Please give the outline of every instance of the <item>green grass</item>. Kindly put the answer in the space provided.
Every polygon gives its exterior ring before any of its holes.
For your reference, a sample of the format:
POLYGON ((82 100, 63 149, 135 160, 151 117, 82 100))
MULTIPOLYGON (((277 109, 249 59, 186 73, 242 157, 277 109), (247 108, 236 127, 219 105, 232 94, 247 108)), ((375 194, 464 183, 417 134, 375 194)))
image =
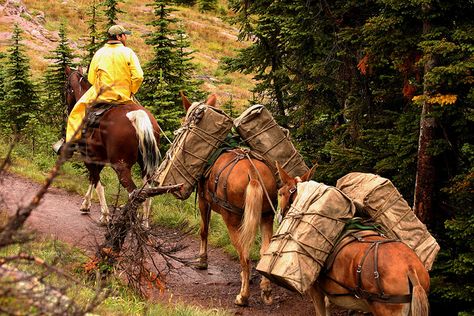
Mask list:
MULTIPOLYGON (((71 246, 56 240, 49 240, 36 238, 34 242, 21 245, 12 246, 0 249, 0 257, 7 256, 14 256, 20 252, 29 254, 43 259, 46 263, 50 264, 54 261, 57 268, 67 272, 77 280, 82 280, 80 285, 70 285, 67 295, 74 300, 80 306, 86 306, 89 301, 94 297, 95 291, 94 284, 90 281, 85 280, 82 267, 88 260, 87 256, 80 250, 71 246)), ((179 304, 173 306, 148 302, 136 295, 129 289, 118 279, 111 279, 107 287, 112 290, 112 294, 99 305, 94 312, 100 315, 166 315, 173 316, 190 315, 197 316, 220 315, 224 316, 229 314, 222 310, 215 309, 207 310, 196 307, 179 304)), ((15 308, 23 313, 34 314, 34 310, 24 306, 24 302, 10 299, 0 298, 0 304, 15 308)), ((72 284, 66 279, 53 274, 46 277, 45 281, 49 284, 59 287, 63 287, 67 284, 72 284)), ((37 273, 41 271, 37 266, 29 264, 17 264, 18 268, 29 273, 37 273)))

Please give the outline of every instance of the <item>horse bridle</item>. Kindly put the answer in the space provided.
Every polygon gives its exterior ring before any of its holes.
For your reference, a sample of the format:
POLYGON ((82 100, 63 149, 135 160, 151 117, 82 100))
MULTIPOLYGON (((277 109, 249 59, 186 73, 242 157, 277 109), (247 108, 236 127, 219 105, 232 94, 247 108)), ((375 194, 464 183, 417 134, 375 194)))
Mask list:
POLYGON ((68 76, 66 80, 66 88, 65 86, 66 91, 64 92, 69 93, 72 95, 74 95, 74 90, 70 83, 71 79, 71 77, 75 74, 77 74, 79 77, 78 84, 79 82, 79 92, 81 95, 83 91, 81 83, 85 78, 83 74, 82 74, 77 70, 73 70, 68 76))

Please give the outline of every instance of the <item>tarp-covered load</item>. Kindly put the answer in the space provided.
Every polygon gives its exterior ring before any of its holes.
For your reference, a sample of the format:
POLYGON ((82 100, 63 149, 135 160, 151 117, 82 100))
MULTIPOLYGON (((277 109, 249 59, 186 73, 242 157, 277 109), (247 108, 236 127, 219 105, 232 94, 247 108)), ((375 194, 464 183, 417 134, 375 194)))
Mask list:
POLYGON ((167 152, 164 160, 159 167, 155 174, 154 180, 161 186, 178 184, 183 183, 182 190, 172 193, 179 199, 187 199, 192 192, 200 176, 202 175, 210 157, 221 145, 230 131, 233 125, 232 119, 225 114, 222 110, 209 106, 203 103, 195 103, 189 108, 184 122, 179 130, 170 148, 167 152))
MULTIPOLYGON (((278 162, 288 174, 294 177, 304 175, 309 169, 304 162, 302 157, 291 142, 288 130, 284 129, 278 125, 269 111, 262 105, 253 105, 243 112, 239 117, 234 120, 234 124, 238 133, 251 149, 264 157, 270 167, 276 175, 276 171, 275 162, 278 162)), ((279 179, 278 175, 276 178, 279 179)))
POLYGON ((295 290, 301 293, 306 292, 317 278, 327 258, 345 225, 345 221, 352 218, 355 212, 355 206, 349 198, 336 188, 320 183, 310 181, 297 184, 297 196, 277 231, 274 235, 268 248, 261 258, 257 266, 257 270, 272 281, 291 290, 295 290))
POLYGON ((386 231, 388 237, 392 238, 399 239, 413 249, 428 270, 430 270, 440 248, 436 241, 428 231, 426 227, 416 216, 408 204, 394 186, 391 181, 387 179, 374 174, 353 172, 346 175, 337 181, 336 187, 342 191, 352 199, 357 208, 357 210, 377 223, 382 225, 386 231))

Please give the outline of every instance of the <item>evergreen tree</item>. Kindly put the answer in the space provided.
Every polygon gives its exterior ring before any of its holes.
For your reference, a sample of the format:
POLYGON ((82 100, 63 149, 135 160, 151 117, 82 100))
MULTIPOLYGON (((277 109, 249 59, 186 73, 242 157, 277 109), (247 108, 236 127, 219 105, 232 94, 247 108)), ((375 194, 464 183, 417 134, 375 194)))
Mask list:
POLYGON ((153 58, 144 66, 145 76, 145 80, 139 93, 139 97, 142 103, 152 111, 163 130, 167 132, 169 138, 174 130, 179 127, 181 118, 184 116, 184 112, 179 95, 179 91, 185 91, 193 100, 197 93, 197 82, 192 79, 193 73, 193 67, 189 56, 191 52, 187 49, 188 45, 184 32, 180 29, 174 29, 171 27, 179 21, 175 18, 172 18, 170 14, 175 10, 169 6, 168 1, 155 0, 153 4, 155 19, 149 24, 154 27, 154 31, 147 36, 146 43, 153 47, 153 58))
POLYGON ((113 25, 118 24, 118 14, 123 13, 125 12, 118 8, 119 3, 123 3, 123 0, 104 0, 103 3, 104 8, 105 6, 104 13, 105 17, 106 15, 106 29, 107 29, 113 25))
MULTIPOLYGON (((1 67, 0 70, 0 105, 3 100, 4 100, 5 94, 5 90, 4 86, 5 82, 5 74, 4 67, 1 67)), ((5 63, 4 59, 6 57, 4 53, 0 53, 0 61, 3 65, 5 63)))
POLYGON ((12 43, 8 50, 7 62, 4 66, 4 97, 0 104, 0 120, 3 126, 16 133, 21 133, 26 126, 29 120, 35 119, 38 111, 39 103, 33 82, 29 79, 31 78, 29 66, 29 61, 24 51, 24 45, 20 42, 22 41, 21 30, 18 25, 15 24, 11 40, 12 43))
POLYGON ((193 6, 196 4, 196 0, 174 0, 174 3, 177 5, 192 7, 193 6))
POLYGON ((216 9, 217 5, 217 0, 199 0, 198 3, 199 7, 199 11, 202 12, 214 11, 216 9))
POLYGON ((95 52, 99 49, 105 39, 99 31, 99 14, 98 9, 99 3, 93 0, 89 12, 90 19, 88 22, 89 38, 89 42, 85 47, 87 54, 84 59, 84 64, 89 65, 95 52))
POLYGON ((473 243, 463 243, 461 239, 472 238, 472 199, 466 197, 472 190, 472 176, 473 110, 472 63, 473 35, 472 19, 474 4, 465 1, 441 2, 386 0, 321 2, 269 1, 233 2, 243 37, 252 35, 255 40, 251 46, 241 51, 237 57, 228 61, 228 69, 256 73, 255 78, 259 80, 256 90, 263 97, 262 102, 270 106, 280 123, 287 124, 297 145, 308 160, 317 160, 319 164, 318 180, 331 183, 349 171, 374 172, 390 178, 409 201, 413 201, 416 173, 423 168, 416 162, 427 156, 426 171, 418 175, 432 187, 426 187, 430 196, 423 198, 428 208, 418 214, 428 220, 429 226, 437 236, 442 250, 433 274, 439 282, 439 288, 431 291, 439 304, 434 310, 440 313, 454 313, 453 309, 443 312, 441 306, 456 306, 456 311, 467 310, 472 301, 473 243), (431 130, 427 137, 419 138, 421 120, 421 131, 428 126, 431 130), (442 225, 447 216, 446 228, 442 225), (419 151, 419 144, 426 147, 419 151))
POLYGON ((234 104, 232 94, 230 94, 230 96, 229 100, 222 105, 222 109, 231 117, 237 117, 238 115, 238 113, 234 104))
POLYGON ((175 70, 179 79, 180 91, 184 91, 186 95, 195 100, 200 100, 205 97, 203 92, 199 90, 199 86, 202 84, 202 80, 198 80, 193 77, 196 71, 196 66, 192 63, 193 57, 191 56, 195 51, 189 48, 191 44, 181 22, 180 22, 176 32, 175 38, 177 61, 175 70))
POLYGON ((66 112, 64 86, 67 78, 65 72, 66 66, 72 66, 74 57, 72 50, 69 46, 65 24, 61 23, 59 30, 59 42, 57 46, 46 59, 53 61, 46 70, 44 87, 45 87, 44 97, 43 117, 44 123, 53 126, 61 127, 63 135, 65 131, 66 112))

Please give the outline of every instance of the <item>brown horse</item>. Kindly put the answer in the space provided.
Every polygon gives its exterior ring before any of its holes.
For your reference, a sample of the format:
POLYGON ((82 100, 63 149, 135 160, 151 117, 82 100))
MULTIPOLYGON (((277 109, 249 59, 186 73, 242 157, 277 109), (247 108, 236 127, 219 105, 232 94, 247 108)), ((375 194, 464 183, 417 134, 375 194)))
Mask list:
MULTIPOLYGON (((333 256, 332 264, 321 273, 319 278, 308 292, 313 302, 317 315, 330 315, 325 303, 325 296, 332 303, 345 309, 358 310, 369 312, 376 316, 403 315, 410 315, 415 316, 428 315, 428 304, 427 293, 430 281, 428 272, 421 261, 411 249, 402 242, 388 239, 378 234, 366 233, 364 237, 358 237, 347 240, 341 248, 336 247, 333 256)), ((300 178, 292 178, 277 164, 279 172, 283 185, 279 191, 279 198, 282 215, 285 215, 297 195, 297 182, 307 181, 311 178, 309 172, 300 178)))
MULTIPOLYGON (((88 129, 82 138, 84 145, 81 151, 86 166, 89 172, 89 186, 80 209, 84 213, 90 212, 91 200, 94 187, 99 197, 101 208, 101 223, 108 223, 110 215, 105 198, 104 189, 100 182, 100 172, 108 162, 117 174, 120 184, 127 190, 129 194, 137 188, 132 178, 131 169, 137 161, 142 171, 142 176, 145 182, 150 179, 159 163, 159 155, 158 146, 160 137, 158 124, 150 112, 143 107, 130 102, 113 107, 104 113, 97 128, 88 129)), ((69 114, 77 101, 91 86, 82 73, 82 68, 76 70, 66 67, 66 73, 67 79, 65 87, 65 96, 69 114)), ((148 217, 152 201, 148 200, 143 205, 144 212, 143 221, 144 225, 148 228, 148 217)))
MULTIPOLYGON (((198 201, 201 217, 200 235, 201 239, 198 268, 207 269, 207 242, 211 212, 213 210, 221 215, 227 227, 232 244, 238 252, 241 266, 241 289, 235 300, 235 304, 242 306, 247 306, 250 293, 249 286, 251 266, 249 256, 250 249, 253 243, 259 226, 261 230, 262 240, 260 255, 266 250, 270 242, 273 232, 273 221, 274 217, 273 206, 277 204, 277 187, 276 180, 270 168, 263 162, 257 159, 251 158, 249 153, 240 149, 236 149, 222 153, 210 168, 206 176, 201 178, 198 184, 198 201)), ((272 304, 270 281, 263 277, 260 284, 261 292, 261 297, 265 304, 272 304)), ((211 106, 215 106, 216 98, 213 94, 205 103, 211 106)), ((183 104, 187 112, 191 104, 183 95, 183 104)))

